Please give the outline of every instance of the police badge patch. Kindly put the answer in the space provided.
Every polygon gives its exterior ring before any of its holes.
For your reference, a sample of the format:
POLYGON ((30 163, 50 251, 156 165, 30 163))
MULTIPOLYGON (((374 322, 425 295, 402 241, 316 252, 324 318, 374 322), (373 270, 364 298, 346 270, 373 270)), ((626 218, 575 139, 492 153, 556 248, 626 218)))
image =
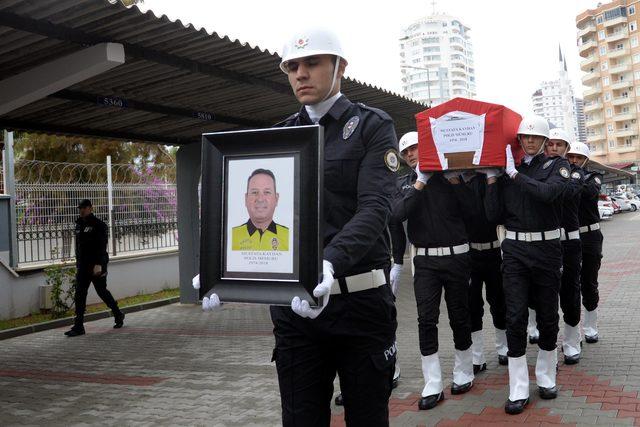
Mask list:
POLYGON ((552 160, 548 160, 543 166, 543 169, 547 169, 553 162, 553 158, 552 160))
POLYGON ((559 170, 560 175, 564 178, 569 178, 570 174, 568 169, 565 167, 561 167, 559 170))
POLYGON ((353 134, 359 123, 360 119, 358 116, 352 116, 347 122, 343 128, 343 139, 346 140, 353 134))
POLYGON ((573 172, 571 175, 572 178, 575 179, 580 179, 580 174, 577 172, 573 172))
POLYGON ((395 150, 391 149, 385 153, 384 157, 384 161, 389 170, 393 172, 397 172, 399 168, 399 161, 398 156, 395 150))
POLYGON ((274 251, 278 250, 279 243, 278 238, 274 237, 271 241, 272 248, 274 251))
POLYGON ((599 177, 595 177, 594 180, 598 185, 601 185, 601 181, 599 177))

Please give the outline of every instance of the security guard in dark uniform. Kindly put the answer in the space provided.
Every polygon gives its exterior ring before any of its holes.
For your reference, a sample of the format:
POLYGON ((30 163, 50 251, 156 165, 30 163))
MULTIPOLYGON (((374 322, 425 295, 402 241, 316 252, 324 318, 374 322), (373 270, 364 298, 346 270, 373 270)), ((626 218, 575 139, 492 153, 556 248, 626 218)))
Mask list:
POLYGON ((581 143, 574 143, 567 155, 568 160, 585 174, 579 213, 580 237, 582 245, 582 265, 580 279, 582 295, 582 303, 585 308, 583 324, 585 339, 586 343, 595 343, 599 340, 597 325, 597 309, 599 300, 598 285, 598 275, 601 264, 603 236, 600 230, 599 219, 598 202, 602 181, 602 175, 596 172, 583 170, 590 157, 590 151, 588 145, 581 143))
POLYGON ((469 190, 460 180, 458 172, 422 173, 417 165, 416 170, 417 178, 413 188, 409 189, 403 198, 394 200, 392 221, 407 221, 408 240, 416 247, 414 286, 418 315, 418 325, 422 367, 425 384, 418 405, 421 410, 431 409, 444 399, 441 368, 438 353, 438 330, 439 310, 443 287, 456 350, 451 394, 463 394, 471 389, 474 377, 471 348, 471 328, 468 303, 470 271, 469 246, 463 216, 469 214, 473 208, 469 190))
POLYGON ((347 425, 364 426, 388 426, 388 401, 391 391, 395 359, 396 309, 388 278, 390 255, 390 242, 386 231, 399 161, 397 155, 397 142, 392 119, 383 111, 352 102, 340 93, 340 82, 346 62, 337 38, 327 31, 317 30, 297 35, 284 47, 281 68, 286 72, 297 99, 303 106, 300 111, 284 121, 280 126, 294 126, 318 123, 324 127, 324 254, 322 282, 314 289, 314 295, 323 301, 322 308, 311 308, 308 302, 295 296, 290 307, 272 306, 271 310, 276 344, 274 353, 281 394, 283 425, 288 426, 329 426, 331 417, 330 405, 335 375, 339 376, 347 425))
POLYGON ((122 328, 125 315, 120 310, 116 301, 108 290, 106 281, 108 258, 107 246, 108 242, 108 228, 105 223, 93 215, 91 200, 84 199, 78 205, 79 217, 76 221, 75 234, 76 268, 75 311, 75 317, 74 326, 64 334, 72 337, 86 334, 83 324, 86 305, 86 300, 89 287, 93 283, 98 295, 111 310, 115 319, 114 328, 122 328))
POLYGON ((471 276, 469 291, 469 303, 471 319, 473 366, 474 364, 474 374, 486 370, 486 359, 484 355, 483 322, 484 310, 483 283, 486 287, 486 297, 489 304, 493 322, 495 328, 496 348, 499 364, 507 366, 506 317, 506 310, 503 290, 501 269, 502 259, 497 232, 497 224, 488 221, 485 210, 486 179, 490 177, 496 177, 500 171, 493 169, 485 169, 477 171, 480 173, 470 172, 463 173, 463 177, 472 194, 472 201, 475 206, 471 215, 466 218, 466 224, 470 242, 471 276))
POLYGON ((537 312, 538 328, 540 332, 539 348, 536 366, 536 378, 541 398, 552 399, 557 396, 556 379, 557 354, 556 345, 559 318, 558 305, 562 259, 560 240, 561 198, 570 176, 568 161, 559 157, 547 159, 542 152, 549 135, 548 121, 538 116, 523 118, 518 131, 518 137, 526 155, 523 161, 516 169, 510 145, 507 149, 506 175, 497 183, 494 178, 488 180, 487 191, 487 218, 493 222, 505 221, 506 237, 502 244, 503 258, 503 283, 507 312, 507 329, 510 394, 504 410, 510 414, 522 413, 529 400, 529 376, 526 358, 528 305, 530 297, 537 312))
MULTIPOLYGON (((578 363, 581 353, 579 324, 580 320, 580 276, 582 257, 582 251, 580 241, 578 212, 582 195, 584 173, 577 165, 570 165, 571 176, 562 198, 561 236, 562 258, 563 263, 560 292, 560 306, 563 312, 564 332, 562 344, 565 364, 569 365, 578 363)), ((560 128, 550 129, 550 136, 545 147, 545 154, 549 157, 565 157, 572 143, 568 133, 560 128)))

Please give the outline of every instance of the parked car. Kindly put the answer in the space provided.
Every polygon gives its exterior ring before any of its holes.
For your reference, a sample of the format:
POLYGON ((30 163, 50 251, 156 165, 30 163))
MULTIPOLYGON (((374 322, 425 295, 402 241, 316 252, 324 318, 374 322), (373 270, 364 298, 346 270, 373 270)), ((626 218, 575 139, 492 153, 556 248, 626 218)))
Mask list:
POLYGON ((619 205, 621 211, 630 211, 634 210, 631 203, 630 204, 629 200, 622 196, 612 196, 611 198, 613 202, 614 202, 619 205))
POLYGON ((614 209, 611 200, 608 195, 600 194, 598 202, 598 206, 599 214, 601 219, 607 219, 612 217, 614 213, 614 209))
POLYGON ((627 201, 630 205, 630 210, 634 212, 638 210, 639 207, 640 209, 640 201, 637 196, 628 194, 623 194, 620 196, 615 196, 617 200, 618 199, 622 199, 623 203, 627 203, 627 201))
POLYGON ((621 212, 621 209, 619 204, 617 204, 613 199, 612 201, 612 206, 614 210, 614 214, 617 214, 621 212))

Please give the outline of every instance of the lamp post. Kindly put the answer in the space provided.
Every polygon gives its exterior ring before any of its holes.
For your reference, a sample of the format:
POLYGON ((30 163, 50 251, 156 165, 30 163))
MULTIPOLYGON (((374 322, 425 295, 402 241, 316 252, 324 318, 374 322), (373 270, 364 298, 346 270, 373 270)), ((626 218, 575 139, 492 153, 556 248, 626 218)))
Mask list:
POLYGON ((431 98, 430 83, 430 79, 429 72, 430 74, 430 69, 425 67, 420 67, 409 65, 405 65, 403 64, 399 66, 402 68, 407 68, 421 70, 426 71, 427 79, 428 98, 429 102, 429 107, 431 106, 432 102, 431 98))

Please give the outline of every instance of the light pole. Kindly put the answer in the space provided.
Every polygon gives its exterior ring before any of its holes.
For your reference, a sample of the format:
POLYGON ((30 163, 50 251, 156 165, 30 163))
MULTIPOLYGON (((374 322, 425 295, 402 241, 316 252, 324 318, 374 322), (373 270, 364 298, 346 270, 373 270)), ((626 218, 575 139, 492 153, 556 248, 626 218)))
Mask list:
POLYGON ((427 79, 428 98, 429 102, 429 107, 432 104, 430 86, 430 79, 429 72, 430 74, 430 69, 425 67, 418 67, 410 65, 405 65, 403 64, 399 66, 402 68, 406 68, 422 70, 426 71, 427 79))

